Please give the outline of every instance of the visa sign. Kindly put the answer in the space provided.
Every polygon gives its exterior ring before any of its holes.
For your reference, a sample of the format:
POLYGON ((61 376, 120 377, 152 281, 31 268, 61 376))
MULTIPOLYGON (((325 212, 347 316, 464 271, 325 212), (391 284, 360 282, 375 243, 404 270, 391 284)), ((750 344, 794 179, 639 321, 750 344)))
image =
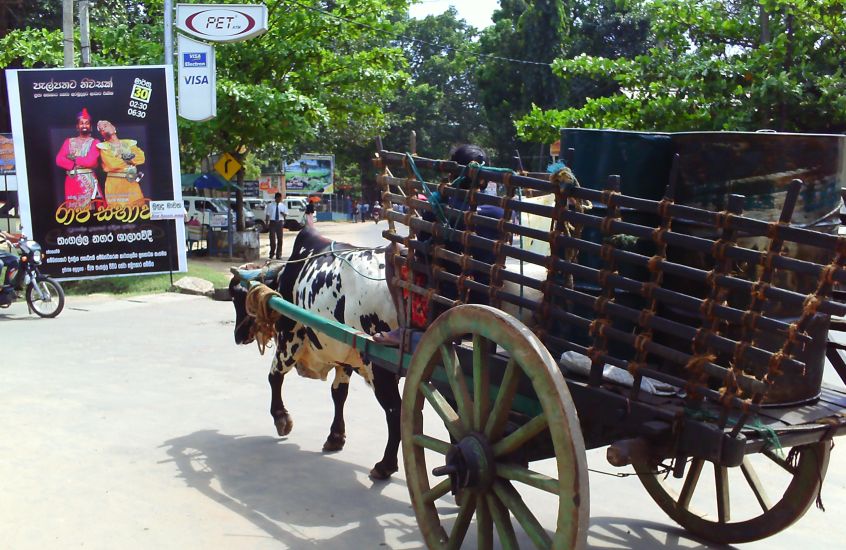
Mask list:
POLYGON ((183 53, 183 67, 207 67, 206 52, 191 52, 189 53, 183 53))
POLYGON ((244 40, 260 35, 267 31, 267 8, 263 4, 253 5, 225 4, 226 5, 177 4, 177 27, 181 30, 196 37, 215 42, 231 42, 244 40))
POLYGON ((216 107, 215 56, 213 45, 199 42, 180 34, 177 38, 179 66, 178 91, 178 109, 179 115, 190 120, 199 121, 208 120, 216 115, 216 107))
POLYGON ((183 78, 185 85, 206 85, 211 84, 209 80, 208 75, 184 75, 183 78))

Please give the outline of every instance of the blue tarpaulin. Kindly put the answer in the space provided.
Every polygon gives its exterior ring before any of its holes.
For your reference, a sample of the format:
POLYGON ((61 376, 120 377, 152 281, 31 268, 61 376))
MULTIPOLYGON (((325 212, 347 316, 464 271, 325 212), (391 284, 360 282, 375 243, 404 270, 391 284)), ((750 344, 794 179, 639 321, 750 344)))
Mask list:
POLYGON ((192 188, 199 189, 221 189, 229 187, 238 188, 237 184, 223 180, 220 176, 214 173, 204 173, 200 174, 183 174, 181 178, 183 190, 192 188))

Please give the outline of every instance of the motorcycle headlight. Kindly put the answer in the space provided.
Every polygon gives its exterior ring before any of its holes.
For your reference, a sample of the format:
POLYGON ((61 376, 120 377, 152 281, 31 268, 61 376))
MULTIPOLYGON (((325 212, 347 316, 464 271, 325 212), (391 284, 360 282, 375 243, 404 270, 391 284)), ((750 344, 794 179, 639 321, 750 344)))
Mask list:
POLYGON ((41 264, 42 258, 42 254, 40 250, 35 250, 37 251, 33 251, 33 260, 35 264, 41 264))

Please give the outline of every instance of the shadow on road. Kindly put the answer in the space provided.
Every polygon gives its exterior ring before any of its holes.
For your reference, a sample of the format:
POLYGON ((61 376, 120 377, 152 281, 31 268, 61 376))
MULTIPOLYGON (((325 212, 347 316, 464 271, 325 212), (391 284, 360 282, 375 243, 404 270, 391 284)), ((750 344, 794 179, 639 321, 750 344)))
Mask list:
MULTIPOLYGON (((367 477, 367 469, 324 454, 302 450, 298 445, 271 437, 226 435, 213 430, 204 430, 166 441, 162 446, 177 467, 179 476, 190 487, 252 523, 270 537, 292 548, 323 548, 384 547, 419 547, 420 535, 413 512, 408 503, 386 495, 387 483, 373 483, 367 477), (373 533, 381 533, 380 540, 374 540, 373 533)), ((635 550, 651 550, 658 548, 673 550, 703 550, 711 548, 733 548, 702 544, 681 529, 660 523, 617 517, 593 517, 590 521, 588 547, 595 550, 609 548, 635 550)), ((464 541, 465 547, 474 547, 476 535, 472 527, 464 541)), ((450 515, 458 510, 442 504, 440 513, 450 515)), ((526 538, 519 543, 532 547, 526 538)))
POLYGON ((590 521, 590 527, 588 535, 588 547, 594 550, 609 548, 632 550, 652 550, 659 548, 666 550, 696 550, 719 549, 730 550, 735 547, 711 544, 704 544, 682 529, 669 526, 661 523, 616 517, 592 517, 590 521))
POLYGON ((249 521, 272 538, 293 548, 320 547, 355 547, 357 530, 367 546, 375 546, 372 533, 391 529, 390 540, 394 543, 405 541, 404 545, 419 539, 413 512, 408 504, 383 495, 385 483, 373 483, 366 477, 368 470, 323 454, 301 450, 299 446, 270 437, 252 437, 225 435, 213 430, 204 430, 166 441, 162 446, 177 466, 180 476, 187 485, 249 521), (337 537, 343 534, 344 544, 339 544, 337 537))

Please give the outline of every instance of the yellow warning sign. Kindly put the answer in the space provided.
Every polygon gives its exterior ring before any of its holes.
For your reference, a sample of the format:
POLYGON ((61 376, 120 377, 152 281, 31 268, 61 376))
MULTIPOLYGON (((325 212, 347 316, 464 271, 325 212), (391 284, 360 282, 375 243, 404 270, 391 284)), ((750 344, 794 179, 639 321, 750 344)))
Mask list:
POLYGON ((224 153, 214 165, 214 169, 228 181, 236 174, 241 167, 241 165, 230 153, 224 153))

